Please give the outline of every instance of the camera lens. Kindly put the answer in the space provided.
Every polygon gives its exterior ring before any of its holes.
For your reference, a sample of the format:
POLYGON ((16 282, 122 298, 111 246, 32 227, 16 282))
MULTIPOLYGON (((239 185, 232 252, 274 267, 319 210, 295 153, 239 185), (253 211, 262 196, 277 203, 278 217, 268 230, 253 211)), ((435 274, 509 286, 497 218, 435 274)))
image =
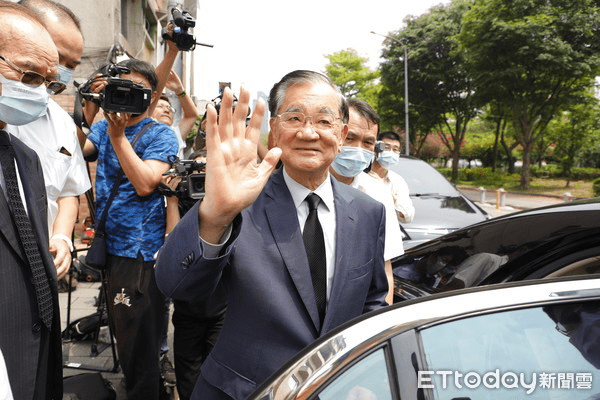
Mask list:
POLYGON ((131 92, 128 88, 118 88, 121 90, 116 90, 112 92, 110 100, 111 104, 123 106, 128 105, 134 103, 131 92))

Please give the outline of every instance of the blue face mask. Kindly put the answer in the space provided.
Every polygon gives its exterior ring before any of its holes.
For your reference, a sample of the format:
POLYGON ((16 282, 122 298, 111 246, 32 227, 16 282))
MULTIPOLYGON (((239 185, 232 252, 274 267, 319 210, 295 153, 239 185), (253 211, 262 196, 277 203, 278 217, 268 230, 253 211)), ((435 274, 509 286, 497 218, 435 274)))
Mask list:
POLYGON ((385 150, 387 151, 383 151, 377 156, 377 161, 383 168, 388 169, 399 162, 399 154, 396 153, 392 151, 389 151, 385 150))
POLYGON ((0 120, 8 124, 18 126, 25 125, 38 119, 46 113, 49 98, 49 94, 45 86, 32 87, 24 84, 19 81, 10 80, 0 74, 1 93, 0 96, 0 120))
POLYGON ((332 164, 333 169, 339 174, 345 177, 354 177, 369 166, 374 157, 374 153, 371 151, 356 147, 341 146, 341 152, 337 154, 332 164))
POLYGON ((68 85, 70 84, 74 73, 74 69, 71 69, 66 67, 62 65, 58 65, 58 71, 60 75, 59 80, 59 82, 64 83, 62 84, 68 85))

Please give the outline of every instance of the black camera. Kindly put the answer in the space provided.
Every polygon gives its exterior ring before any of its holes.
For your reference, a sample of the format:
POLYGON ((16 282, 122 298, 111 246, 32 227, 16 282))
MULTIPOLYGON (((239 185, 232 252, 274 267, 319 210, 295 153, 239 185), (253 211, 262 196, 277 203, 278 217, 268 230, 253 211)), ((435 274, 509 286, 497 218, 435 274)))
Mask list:
POLYGON ((182 177, 182 180, 174 191, 161 182, 158 188, 161 193, 166 196, 176 196, 181 199, 186 198, 197 200, 203 198, 205 193, 205 173, 201 171, 206 167, 205 163, 199 162, 192 160, 181 160, 174 156, 169 156, 168 160, 173 167, 162 175, 170 175, 182 177))
POLYGON ((162 38, 165 40, 172 40, 180 51, 190 51, 194 49, 196 45, 196 39, 192 34, 188 32, 188 29, 195 27, 195 20, 191 14, 187 11, 182 11, 177 8, 172 8, 171 11, 174 29, 171 37, 168 33, 167 28, 162 28, 162 38))
POLYGON ((151 89, 147 88, 130 80, 116 77, 122 74, 130 74, 129 68, 113 64, 109 64, 101 69, 105 71, 98 76, 94 76, 89 80, 77 88, 82 98, 93 102, 99 105, 103 110, 111 112, 120 112, 134 114, 142 114, 149 107, 151 99, 151 89), (100 93, 92 93, 90 90, 90 85, 99 80, 106 80, 107 84, 100 93))

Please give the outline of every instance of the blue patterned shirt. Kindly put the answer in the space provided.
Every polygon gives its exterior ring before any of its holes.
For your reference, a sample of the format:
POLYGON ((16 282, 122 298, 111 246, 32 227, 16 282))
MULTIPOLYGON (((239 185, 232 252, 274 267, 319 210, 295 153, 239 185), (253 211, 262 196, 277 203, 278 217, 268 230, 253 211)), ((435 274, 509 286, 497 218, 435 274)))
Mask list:
MULTIPOLYGON (((109 254, 136 259, 140 251, 145 261, 151 261, 164 241, 166 215, 163 197, 157 190, 145 197, 139 197, 131 183, 124 174, 117 193, 109 208, 105 226, 107 249, 109 254)), ((98 160, 96 174, 96 218, 100 220, 120 166, 116 154, 111 144, 107 130, 108 126, 107 121, 99 121, 91 127, 91 132, 88 138, 98 150, 98 160)), ((147 118, 125 129, 125 135, 131 143, 137 132, 148 122, 155 122, 139 140, 135 147, 136 154, 143 160, 153 159, 166 162, 169 155, 176 155, 178 151, 178 142, 172 128, 147 118)))

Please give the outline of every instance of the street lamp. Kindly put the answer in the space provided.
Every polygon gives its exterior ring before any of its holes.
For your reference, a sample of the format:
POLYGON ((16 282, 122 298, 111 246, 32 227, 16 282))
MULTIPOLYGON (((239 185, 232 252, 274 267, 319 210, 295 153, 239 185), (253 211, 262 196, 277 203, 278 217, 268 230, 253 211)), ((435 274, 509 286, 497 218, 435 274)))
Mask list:
POLYGON ((407 46, 397 39, 390 36, 381 34, 371 31, 370 33, 377 35, 382 36, 394 41, 403 46, 404 52, 404 70, 405 102, 405 154, 408 155, 410 154, 409 147, 409 112, 408 89, 408 65, 407 50, 407 46))

